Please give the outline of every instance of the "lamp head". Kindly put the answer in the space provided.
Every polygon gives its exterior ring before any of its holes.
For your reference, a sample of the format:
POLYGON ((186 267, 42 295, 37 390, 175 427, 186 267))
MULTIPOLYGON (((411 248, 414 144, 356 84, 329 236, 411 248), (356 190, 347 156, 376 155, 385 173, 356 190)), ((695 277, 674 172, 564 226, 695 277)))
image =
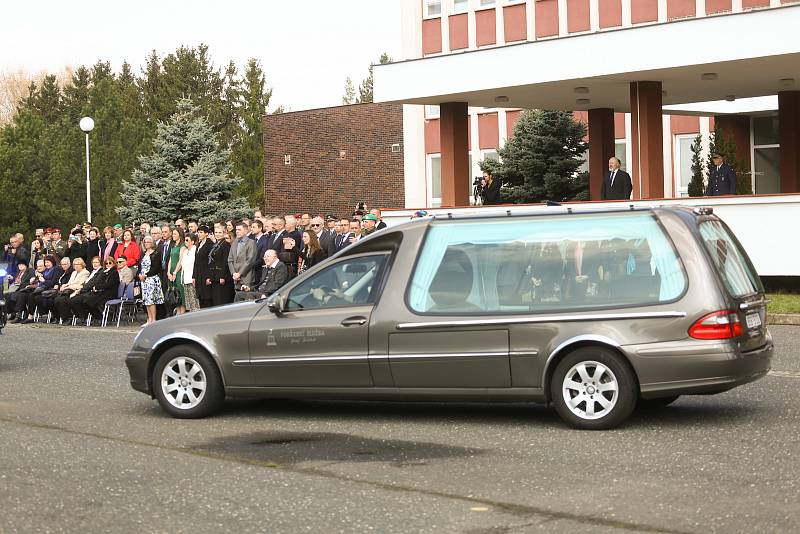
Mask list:
POLYGON ((94 120, 90 117, 84 117, 80 120, 79 125, 81 130, 87 133, 93 130, 94 126, 94 120))

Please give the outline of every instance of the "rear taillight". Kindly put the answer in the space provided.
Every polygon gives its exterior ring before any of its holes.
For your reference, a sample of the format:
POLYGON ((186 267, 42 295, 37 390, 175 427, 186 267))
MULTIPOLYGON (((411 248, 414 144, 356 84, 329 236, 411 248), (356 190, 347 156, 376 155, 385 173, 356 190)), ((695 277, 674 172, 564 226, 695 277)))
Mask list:
POLYGON ((729 339, 738 337, 743 334, 743 329, 742 324, 736 312, 729 310, 722 310, 705 315, 696 321, 690 328, 688 332, 691 337, 697 339, 729 339))

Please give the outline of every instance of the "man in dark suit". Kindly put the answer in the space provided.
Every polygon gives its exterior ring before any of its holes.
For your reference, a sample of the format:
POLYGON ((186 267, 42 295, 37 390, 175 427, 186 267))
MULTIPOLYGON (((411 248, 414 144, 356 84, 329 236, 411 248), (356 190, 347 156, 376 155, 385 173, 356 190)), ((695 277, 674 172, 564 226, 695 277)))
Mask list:
POLYGON ((306 231, 312 231, 316 233, 324 258, 327 258, 336 253, 335 244, 335 239, 327 229, 323 220, 321 217, 315 217, 311 219, 310 224, 306 231))
POLYGON ((633 189, 630 175, 625 171, 620 168, 621 162, 617 157, 610 157, 608 164, 608 172, 604 178, 601 190, 601 200, 629 200, 633 189))
POLYGON ((263 257, 263 267, 259 270, 263 271, 260 276, 261 281, 258 286, 252 288, 246 285, 242 285, 241 290, 236 292, 235 301, 255 300, 256 299, 270 296, 287 282, 289 278, 288 269, 286 265, 278 260, 277 253, 272 249, 267 249, 263 257))
POLYGON ((339 222, 336 236, 335 241, 335 248, 336 252, 341 250, 351 243, 349 239, 351 237, 350 228, 350 220, 347 218, 342 218, 339 222))
POLYGON ((706 192, 706 196, 736 195, 736 173, 731 167, 724 162, 724 157, 718 153, 713 153, 712 158, 713 164, 710 169, 709 175, 708 186, 706 192))
POLYGON ((285 221, 284 217, 277 217, 273 218, 273 233, 270 237, 270 241, 268 247, 269 248, 278 252, 282 252, 283 248, 283 238, 286 233, 285 228, 285 221))
POLYGON ((269 248, 270 242, 269 236, 263 232, 263 223, 259 220, 253 220, 250 225, 251 232, 250 233, 249 238, 256 242, 256 252, 254 269, 255 277, 254 285, 258 285, 260 281, 261 271, 260 266, 263 262, 264 252, 269 248))
POLYGON ((370 210, 370 213, 376 216, 378 221, 375 228, 377 230, 381 230, 387 227, 386 223, 382 220, 382 216, 381 211, 379 208, 374 208, 370 210))

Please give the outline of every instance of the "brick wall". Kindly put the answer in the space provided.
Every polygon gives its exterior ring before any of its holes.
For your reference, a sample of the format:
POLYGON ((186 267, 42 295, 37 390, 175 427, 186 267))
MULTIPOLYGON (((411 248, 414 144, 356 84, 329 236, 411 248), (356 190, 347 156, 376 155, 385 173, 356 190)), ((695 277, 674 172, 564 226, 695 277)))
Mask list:
POLYGON ((283 214, 299 212, 320 213, 349 216, 358 201, 366 201, 369 207, 404 208, 404 196, 402 104, 357 104, 264 116, 265 186, 264 214, 283 214), (287 165, 284 160, 287 155, 291 157, 291 163, 287 165), (394 153, 391 146, 395 144, 399 145, 394 153))

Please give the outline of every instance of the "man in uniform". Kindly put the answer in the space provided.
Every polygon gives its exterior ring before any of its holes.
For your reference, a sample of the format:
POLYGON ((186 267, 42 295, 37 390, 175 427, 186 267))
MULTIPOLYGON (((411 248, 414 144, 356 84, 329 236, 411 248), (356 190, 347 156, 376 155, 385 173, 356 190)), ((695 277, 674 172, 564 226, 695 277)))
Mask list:
POLYGON ((718 153, 713 153, 712 158, 713 164, 710 169, 707 191, 705 196, 736 195, 736 173, 731 167, 724 162, 724 157, 718 153))

